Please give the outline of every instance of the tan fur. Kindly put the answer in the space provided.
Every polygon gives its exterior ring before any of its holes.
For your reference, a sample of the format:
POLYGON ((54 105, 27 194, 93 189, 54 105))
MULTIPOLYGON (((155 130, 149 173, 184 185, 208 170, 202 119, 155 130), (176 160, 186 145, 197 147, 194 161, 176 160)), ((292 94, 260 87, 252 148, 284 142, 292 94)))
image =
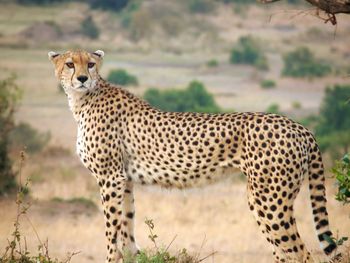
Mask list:
POLYGON ((76 88, 80 83, 76 80, 78 76, 82 76, 83 75, 88 77, 88 89, 92 89, 99 75, 99 70, 102 64, 102 57, 101 57, 94 53, 90 53, 85 51, 69 51, 62 54, 57 54, 53 52, 49 52, 49 57, 55 67, 55 74, 57 78, 61 80, 64 88, 76 88), (88 62, 96 63, 95 67, 91 69, 88 68, 88 62), (74 64, 74 69, 69 68, 66 64, 70 62, 74 64))

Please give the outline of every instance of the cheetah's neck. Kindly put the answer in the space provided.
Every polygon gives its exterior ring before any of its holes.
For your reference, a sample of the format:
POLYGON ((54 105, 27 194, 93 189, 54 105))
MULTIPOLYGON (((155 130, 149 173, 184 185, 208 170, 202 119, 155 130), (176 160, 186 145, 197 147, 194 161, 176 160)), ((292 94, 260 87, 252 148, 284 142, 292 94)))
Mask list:
POLYGON ((95 89, 91 91, 90 91, 83 92, 73 91, 66 92, 68 100, 69 107, 73 114, 74 119, 78 122, 79 122, 82 113, 88 104, 92 97, 94 93, 96 93, 95 89))

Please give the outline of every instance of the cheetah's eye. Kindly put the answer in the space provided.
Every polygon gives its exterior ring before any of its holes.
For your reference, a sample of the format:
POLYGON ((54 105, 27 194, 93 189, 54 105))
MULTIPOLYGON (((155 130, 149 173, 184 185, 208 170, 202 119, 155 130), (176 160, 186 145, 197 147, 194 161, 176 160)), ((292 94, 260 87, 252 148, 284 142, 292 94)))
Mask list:
POLYGON ((93 62, 89 62, 88 64, 88 68, 93 68, 95 65, 95 63, 93 62))
POLYGON ((70 62, 67 62, 66 65, 67 67, 72 69, 73 67, 74 69, 74 63, 70 62))

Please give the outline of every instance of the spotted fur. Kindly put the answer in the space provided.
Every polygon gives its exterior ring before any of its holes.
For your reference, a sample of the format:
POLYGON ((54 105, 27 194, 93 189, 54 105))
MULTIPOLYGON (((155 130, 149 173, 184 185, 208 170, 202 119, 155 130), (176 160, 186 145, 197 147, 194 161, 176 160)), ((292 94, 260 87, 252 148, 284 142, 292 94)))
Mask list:
POLYGON ((120 87, 110 84, 100 77, 98 72, 104 52, 98 50, 92 54, 84 51, 62 53, 61 55, 50 51, 49 56, 55 66, 56 74, 68 96, 69 104, 78 126, 77 152, 82 162, 96 179, 100 187, 101 197, 104 209, 108 255, 106 262, 118 262, 122 257, 122 252, 127 249, 132 253, 137 253, 134 235, 134 210, 133 187, 134 183, 159 185, 165 187, 187 188, 209 184, 229 175, 238 168, 247 176, 248 204, 268 242, 273 246, 275 262, 314 262, 298 233, 293 212, 293 203, 300 189, 304 176, 308 176, 311 201, 316 228, 320 242, 324 245, 324 250, 328 255, 336 248, 324 241, 324 234, 332 236, 328 224, 324 182, 325 178, 321 155, 315 139, 307 129, 287 118, 279 115, 247 112, 243 113, 213 114, 166 112, 153 108, 149 104, 120 87))

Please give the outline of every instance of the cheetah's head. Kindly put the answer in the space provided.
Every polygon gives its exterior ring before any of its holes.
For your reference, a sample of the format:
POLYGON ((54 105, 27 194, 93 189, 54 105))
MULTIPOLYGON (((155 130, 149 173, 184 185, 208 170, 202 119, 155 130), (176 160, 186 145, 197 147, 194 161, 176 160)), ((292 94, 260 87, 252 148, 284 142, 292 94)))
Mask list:
POLYGON ((69 51, 62 54, 57 53, 52 51, 48 53, 49 58, 55 66, 55 75, 60 81, 66 93, 77 92, 85 92, 94 89, 99 78, 99 69, 102 63, 102 59, 104 55, 104 51, 98 50, 92 53, 84 51, 69 51))

